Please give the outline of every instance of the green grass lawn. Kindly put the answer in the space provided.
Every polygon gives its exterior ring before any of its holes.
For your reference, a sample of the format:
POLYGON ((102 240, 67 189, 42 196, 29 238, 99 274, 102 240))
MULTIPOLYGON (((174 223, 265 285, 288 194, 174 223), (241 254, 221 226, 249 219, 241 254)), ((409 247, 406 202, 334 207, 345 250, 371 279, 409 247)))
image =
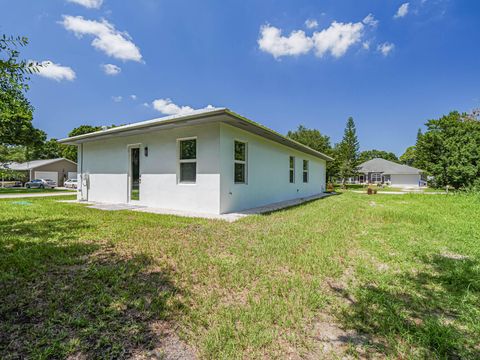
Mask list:
MULTIPOLYGON (((388 191, 391 192, 398 192, 413 191, 411 190, 405 190, 405 188, 387 186, 381 187, 373 186, 373 188, 376 188, 378 192, 388 191)), ((368 185, 355 184, 346 184, 346 190, 365 191, 366 193, 368 186, 368 185)), ((424 187, 414 191, 429 193, 427 192, 445 192, 445 189, 437 189, 428 187, 424 187)), ((335 189, 338 191, 342 191, 341 186, 336 184, 335 189)), ((455 190, 451 190, 452 193, 455 190)))
MULTIPOLYGON (((380 192, 385 191, 392 191, 396 192, 398 191, 402 192, 407 191, 412 191, 412 189, 408 189, 396 187, 386 186, 384 187, 378 188, 379 193, 380 192)), ((423 187, 418 189, 413 189, 413 191, 424 192, 445 192, 445 189, 438 189, 427 187, 423 187)))
POLYGON ((346 192, 341 194, 266 215, 251 216, 234 223, 123 211, 113 212, 90 209, 79 204, 59 203, 57 199, 0 200, 0 358, 63 358, 70 355, 91 358, 125 358, 141 355, 158 346, 169 331, 174 331, 202 358, 246 358, 325 357, 321 341, 321 319, 327 316, 333 326, 363 339, 334 350, 334 358, 342 352, 353 356, 401 358, 480 358, 480 197, 475 195, 425 196, 412 194, 401 196, 379 195, 375 196, 346 192))
POLYGON ((56 188, 50 189, 41 189, 37 188, 33 189, 21 188, 0 188, 0 195, 5 194, 13 194, 34 193, 44 193, 48 192, 69 191, 74 191, 76 190, 64 189, 60 189, 56 188))

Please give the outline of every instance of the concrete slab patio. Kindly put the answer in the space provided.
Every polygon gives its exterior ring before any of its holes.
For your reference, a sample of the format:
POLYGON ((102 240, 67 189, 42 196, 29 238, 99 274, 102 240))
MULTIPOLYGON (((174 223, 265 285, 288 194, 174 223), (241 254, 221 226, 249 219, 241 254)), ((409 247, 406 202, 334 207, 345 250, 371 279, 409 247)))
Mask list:
POLYGON ((186 217, 200 218, 222 220, 229 222, 233 222, 250 215, 261 214, 267 213, 287 208, 311 201, 334 195, 337 193, 324 193, 308 197, 285 201, 280 202, 235 213, 221 214, 213 214, 173 210, 169 209, 155 208, 131 204, 111 204, 90 202, 74 200, 59 200, 59 202, 85 204, 90 208, 107 211, 116 211, 127 210, 166 215, 172 215, 186 217))

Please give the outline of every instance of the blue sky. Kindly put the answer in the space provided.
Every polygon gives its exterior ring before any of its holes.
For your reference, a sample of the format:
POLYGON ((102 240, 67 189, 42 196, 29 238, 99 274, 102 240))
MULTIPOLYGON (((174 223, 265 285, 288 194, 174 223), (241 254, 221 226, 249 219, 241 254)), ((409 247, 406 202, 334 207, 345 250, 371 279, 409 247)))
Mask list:
POLYGON ((282 133, 301 124, 318 129, 336 142, 340 140, 348 115, 355 119, 362 150, 376 148, 401 154, 406 147, 414 143, 417 131, 428 119, 435 118, 452 110, 469 111, 480 104, 480 2, 468 0, 345 0, 291 0, 207 0, 201 1, 167 0, 15 0, 0 0, 2 11, 0 15, 0 33, 28 36, 30 43, 22 52, 24 58, 51 62, 42 75, 34 75, 28 96, 35 108, 34 123, 51 137, 62 138, 73 128, 82 124, 98 125, 131 123, 208 106, 224 106, 282 133))

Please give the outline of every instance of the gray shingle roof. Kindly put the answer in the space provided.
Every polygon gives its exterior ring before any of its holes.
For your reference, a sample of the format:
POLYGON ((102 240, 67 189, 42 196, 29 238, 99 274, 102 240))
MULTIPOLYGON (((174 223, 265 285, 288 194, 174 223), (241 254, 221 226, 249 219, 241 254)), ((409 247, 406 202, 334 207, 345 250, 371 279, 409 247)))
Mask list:
POLYGON ((416 168, 379 158, 374 158, 374 159, 367 161, 363 163, 358 166, 358 171, 363 173, 376 172, 387 174, 418 174, 422 173, 422 170, 416 168))
POLYGON ((49 164, 64 160, 70 161, 70 160, 62 158, 55 158, 57 159, 35 160, 23 163, 15 163, 15 162, 8 164, 3 164, 2 167, 10 169, 16 171, 24 171, 33 169, 49 164))

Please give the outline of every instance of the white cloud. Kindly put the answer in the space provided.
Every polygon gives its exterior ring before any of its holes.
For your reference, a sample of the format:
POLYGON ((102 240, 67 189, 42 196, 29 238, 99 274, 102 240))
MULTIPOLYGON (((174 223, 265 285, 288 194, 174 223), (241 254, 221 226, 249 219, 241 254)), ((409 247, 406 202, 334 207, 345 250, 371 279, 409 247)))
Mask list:
POLYGON ((377 51, 379 51, 384 56, 388 56, 393 49, 394 51, 395 45, 392 43, 384 42, 386 43, 379 44, 377 47, 377 51))
MULTIPOLYGON (((166 115, 186 115, 196 110, 189 106, 180 106, 172 102, 171 99, 165 98, 167 99, 157 99, 152 102, 152 105, 154 109, 166 115)), ((202 109, 214 109, 213 105, 209 105, 202 109)), ((144 106, 148 106, 148 104, 144 103, 144 106)))
POLYGON ((374 15, 370 13, 361 21, 366 25, 370 25, 368 26, 376 27, 378 25, 379 21, 376 19, 375 19, 374 15))
POLYGON ((275 27, 268 25, 262 25, 260 32, 260 37, 258 40, 258 44, 261 50, 270 53, 276 58, 283 56, 294 56, 308 53, 311 49, 313 45, 312 39, 306 35, 304 31, 300 30, 293 31, 288 37, 282 36, 282 31, 275 27))
POLYGON ((83 6, 87 8, 91 8, 98 9, 100 8, 103 2, 103 0, 66 0, 69 2, 75 3, 83 6))
POLYGON ((130 95, 130 97, 132 100, 136 100, 137 98, 138 97, 134 94, 130 95))
POLYGON ((370 41, 364 41, 362 44, 363 49, 368 50, 370 49, 370 41))
POLYGON ((142 105, 145 107, 148 107, 146 108, 151 107, 149 106, 151 105, 146 102, 145 101, 142 105))
POLYGON ((89 20, 85 19, 81 16, 75 16, 63 15, 63 21, 60 22, 66 30, 73 32, 76 36, 81 37, 84 35, 91 35, 95 37, 90 45, 110 56, 121 60, 128 61, 128 60, 141 62, 142 56, 139 49, 132 41, 131 37, 125 32, 121 32, 115 29, 114 25, 103 19, 101 21, 89 20))
MULTIPOLYGON (((362 40, 365 26, 363 22, 351 23, 341 23, 334 21, 328 28, 313 33, 311 37, 307 36, 304 31, 300 30, 292 31, 289 36, 282 36, 282 30, 270 25, 263 25, 260 30, 260 36, 258 40, 259 48, 263 51, 271 54, 276 58, 283 56, 296 56, 305 54, 314 49, 317 56, 322 57, 328 53, 337 58, 343 56, 351 46, 362 40)), ((376 22, 373 16, 368 15, 365 19, 371 25, 376 22)))
POLYGON ((305 22, 305 26, 309 29, 313 29, 318 27, 318 23, 317 20, 313 19, 307 19, 305 22))
POLYGON ((408 3, 403 3, 398 9, 396 14, 395 14, 394 18, 400 18, 404 17, 408 14, 409 10, 409 3, 407 2, 408 3))
POLYGON ((39 63, 38 70, 37 74, 43 77, 55 80, 56 81, 60 81, 65 80, 72 81, 77 77, 73 69, 67 66, 63 66, 59 64, 54 63, 51 61, 47 60, 39 63))
POLYGON ((123 97, 121 96, 112 96, 112 100, 115 102, 117 102, 117 103, 122 101, 123 99, 123 97))
POLYGON ((360 41, 363 35, 364 26, 361 22, 355 23, 339 23, 334 21, 330 26, 330 27, 319 32, 314 33, 312 37, 314 42, 315 52, 318 57, 322 57, 328 53, 337 58, 338 58, 344 55, 350 47, 360 41))
POLYGON ((102 67, 105 74, 113 76, 117 75, 121 72, 121 68, 119 66, 112 64, 103 64, 102 67))

